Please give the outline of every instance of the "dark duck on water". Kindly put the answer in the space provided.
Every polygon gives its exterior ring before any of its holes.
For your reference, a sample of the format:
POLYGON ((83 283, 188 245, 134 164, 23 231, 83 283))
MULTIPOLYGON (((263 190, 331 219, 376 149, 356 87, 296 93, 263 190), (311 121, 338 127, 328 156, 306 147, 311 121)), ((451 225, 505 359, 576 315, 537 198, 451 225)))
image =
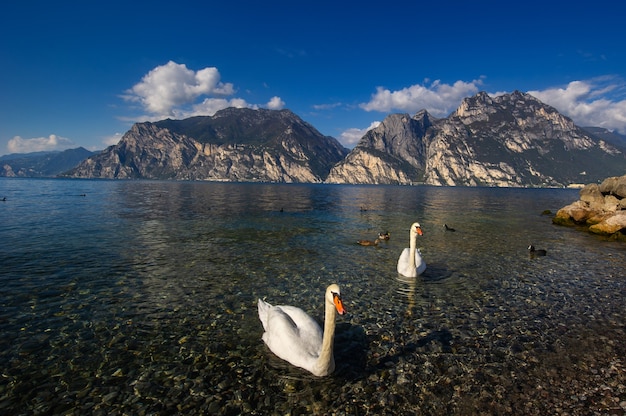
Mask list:
POLYGON ((532 257, 541 256, 546 256, 547 252, 545 249, 536 249, 531 243, 528 248, 530 256, 532 257))

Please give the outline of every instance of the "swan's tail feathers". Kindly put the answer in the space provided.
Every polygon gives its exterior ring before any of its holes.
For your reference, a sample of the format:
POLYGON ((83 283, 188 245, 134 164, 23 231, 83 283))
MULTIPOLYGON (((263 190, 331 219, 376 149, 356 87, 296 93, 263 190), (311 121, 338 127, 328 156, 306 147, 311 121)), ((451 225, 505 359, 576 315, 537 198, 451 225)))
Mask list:
POLYGON ((261 299, 258 299, 258 311, 259 317, 263 326, 264 330, 267 330, 267 327, 269 312, 271 305, 261 299))

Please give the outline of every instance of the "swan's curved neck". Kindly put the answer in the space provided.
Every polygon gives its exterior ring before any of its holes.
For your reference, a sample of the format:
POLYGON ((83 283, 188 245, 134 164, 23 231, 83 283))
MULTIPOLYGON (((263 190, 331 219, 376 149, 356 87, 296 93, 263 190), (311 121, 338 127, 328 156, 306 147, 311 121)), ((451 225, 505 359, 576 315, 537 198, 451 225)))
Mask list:
POLYGON ((417 233, 416 233, 412 231, 410 233, 410 242, 409 259, 409 263, 410 267, 415 268, 416 268, 416 259, 417 237, 417 233))
POLYGON ((335 328, 336 323, 335 321, 336 313, 335 306, 326 300, 325 305, 325 314, 322 347, 319 357, 316 364, 318 375, 326 375, 331 373, 334 369, 335 365, 333 351, 335 328))

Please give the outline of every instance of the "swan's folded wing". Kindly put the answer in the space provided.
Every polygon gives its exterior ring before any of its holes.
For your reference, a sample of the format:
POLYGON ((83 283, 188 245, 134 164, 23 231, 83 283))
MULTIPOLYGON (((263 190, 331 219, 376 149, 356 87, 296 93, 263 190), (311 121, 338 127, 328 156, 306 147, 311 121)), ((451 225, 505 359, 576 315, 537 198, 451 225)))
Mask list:
POLYGON ((317 322, 310 316, 301 309, 293 306, 285 305, 275 307, 273 312, 277 310, 285 314, 285 326, 289 321, 289 326, 296 330, 298 336, 305 339, 310 339, 316 342, 318 338, 321 343, 322 335, 322 330, 317 322))
POLYGON ((410 272, 409 261, 409 257, 410 249, 408 248, 404 248, 399 258, 397 265, 397 272, 405 276, 410 272))
POLYGON ((316 359, 320 354, 322 339, 322 331, 318 324, 309 316, 300 309, 292 306, 273 306, 269 311, 268 322, 268 328, 262 338, 268 346, 275 354, 297 366, 304 366, 303 360, 307 360, 316 359))
POLYGON ((418 275, 420 275, 425 271, 427 266, 425 262, 421 256, 421 252, 418 248, 416 251, 416 271, 418 275))

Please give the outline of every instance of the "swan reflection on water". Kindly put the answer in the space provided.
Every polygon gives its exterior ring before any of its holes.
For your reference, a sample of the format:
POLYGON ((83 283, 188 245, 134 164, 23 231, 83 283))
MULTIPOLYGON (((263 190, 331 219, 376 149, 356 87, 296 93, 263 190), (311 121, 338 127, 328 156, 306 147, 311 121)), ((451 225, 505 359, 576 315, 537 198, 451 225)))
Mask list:
POLYGON ((404 315, 411 316, 415 314, 415 310, 418 306, 432 308, 434 300, 435 293, 432 289, 433 285, 442 284, 450 280, 453 276, 453 272, 445 267, 437 264, 431 264, 422 275, 415 277, 406 277, 397 272, 396 277, 397 286, 395 291, 400 297, 400 301, 406 304, 407 307, 404 315))

